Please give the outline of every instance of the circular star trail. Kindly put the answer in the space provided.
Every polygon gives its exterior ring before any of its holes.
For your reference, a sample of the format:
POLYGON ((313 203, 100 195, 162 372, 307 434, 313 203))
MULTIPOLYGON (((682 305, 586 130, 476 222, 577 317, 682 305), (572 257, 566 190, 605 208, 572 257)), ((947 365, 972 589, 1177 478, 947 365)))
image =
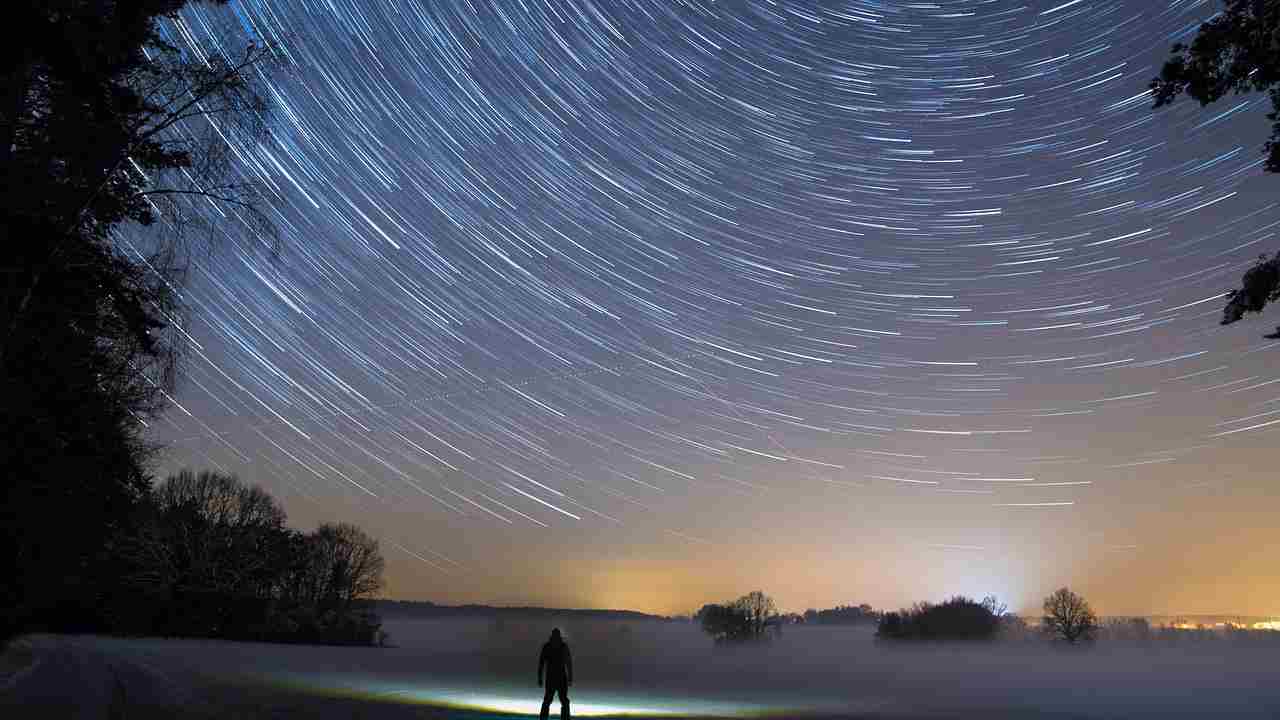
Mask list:
POLYGON ((961 591, 1031 602, 1060 583, 1107 581, 1103 606, 1147 611, 1160 585, 1134 567, 1199 566, 1179 602, 1210 609, 1215 595, 1194 583, 1236 582, 1257 609, 1277 576, 1222 569, 1276 536, 1259 513, 1270 487, 1268 451, 1280 426, 1280 381, 1263 321, 1219 327, 1222 296, 1257 255, 1278 246, 1277 180, 1262 174, 1265 95, 1233 96, 1201 110, 1190 101, 1154 112, 1146 86, 1169 52, 1214 11, 1209 3, 1078 0, 1043 2, 543 2, 539 0, 234 0, 229 8, 190 6, 165 31, 190 53, 220 53, 226 33, 277 44, 284 68, 265 78, 274 107, 271 139, 239 155, 235 171, 266 188, 285 250, 273 261, 233 217, 216 217, 222 240, 195 264, 186 289, 191 343, 174 407, 151 430, 168 447, 158 472, 189 466, 228 469, 280 496, 296 520, 353 520, 383 540, 391 592, 405 597, 622 606, 673 612, 761 585, 794 608, 857 599, 884 605, 961 591))

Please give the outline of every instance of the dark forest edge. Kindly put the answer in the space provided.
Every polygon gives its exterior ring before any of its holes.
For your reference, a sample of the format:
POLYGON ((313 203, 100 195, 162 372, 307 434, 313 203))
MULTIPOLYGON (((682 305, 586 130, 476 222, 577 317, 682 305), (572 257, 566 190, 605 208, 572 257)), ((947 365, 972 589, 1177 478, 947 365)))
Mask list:
POLYGON ((56 592, 27 606, 25 616, 8 628, 10 637, 21 631, 207 638, 269 642, 353 645, 385 645, 380 619, 369 598, 382 587, 383 560, 376 540, 348 523, 325 523, 309 534, 285 526, 285 513, 269 493, 227 474, 183 471, 148 489, 138 500, 123 528, 103 548, 94 562, 96 570, 75 593, 56 592))
MULTIPOLYGON (((206 577, 191 585, 149 586, 121 579, 165 564, 170 546, 139 533, 172 534, 176 515, 158 512, 149 469, 160 449, 147 439, 146 426, 170 407, 183 352, 188 311, 180 292, 192 253, 210 251, 232 230, 262 240, 255 253, 266 263, 279 245, 263 187, 235 170, 233 159, 269 138, 272 116, 265 80, 284 56, 269 44, 248 42, 226 12, 228 36, 219 53, 197 57, 169 42, 166 25, 175 21, 188 0, 45 0, 6 4, 6 28, 12 41, 0 47, 0 241, 0 521, 0 643, 22 632, 44 629, 231 635, 285 635, 355 636, 349 608, 258 595, 244 612, 261 620, 252 627, 234 627, 208 609, 254 596, 206 577), (210 202, 226 220, 216 224, 203 221, 210 202), (147 615, 149 602, 159 602, 157 614, 147 615), (159 555, 138 557, 145 546, 159 555)), ((336 526, 319 540, 281 531, 253 536, 255 542, 286 537, 306 548, 348 540, 336 526)), ((229 0, 206 0, 204 6, 225 6, 229 0)))

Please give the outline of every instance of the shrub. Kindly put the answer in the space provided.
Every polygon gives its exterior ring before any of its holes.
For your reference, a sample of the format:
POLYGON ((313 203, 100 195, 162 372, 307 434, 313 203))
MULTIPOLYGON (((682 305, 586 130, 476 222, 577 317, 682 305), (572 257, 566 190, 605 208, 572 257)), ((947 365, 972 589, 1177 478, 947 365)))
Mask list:
POLYGON ((696 615, 704 631, 717 643, 768 640, 770 632, 776 634, 780 632, 779 617, 775 602, 761 591, 754 591, 729 603, 705 605, 696 615))
POLYGON ((1004 608, 996 604, 994 598, 988 598, 981 602, 962 596, 956 596, 938 604, 922 602, 909 609, 883 614, 877 629, 877 637, 888 640, 961 641, 993 640, 1000 629, 1004 608))
POLYGON ((732 642, 742 642, 752 638, 750 618, 744 610, 729 604, 708 604, 701 609, 697 616, 704 632, 708 634, 718 644, 732 642))

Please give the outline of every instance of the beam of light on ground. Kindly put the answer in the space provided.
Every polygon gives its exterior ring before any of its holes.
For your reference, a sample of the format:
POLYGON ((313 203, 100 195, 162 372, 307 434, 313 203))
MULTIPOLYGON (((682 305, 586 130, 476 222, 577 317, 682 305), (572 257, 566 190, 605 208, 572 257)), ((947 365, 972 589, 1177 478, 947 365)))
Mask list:
MULTIPOLYGON (((540 708, 542 689, 534 687, 524 690, 501 684, 485 687, 462 684, 450 688, 438 683, 409 681, 393 682, 366 676, 325 677, 317 675, 279 673, 266 678, 264 684, 318 695, 430 706, 463 711, 509 715, 536 715, 540 708)), ((573 716, 582 717, 607 717, 630 716, 657 717, 770 717, 796 714, 801 709, 779 705, 681 697, 660 697, 604 691, 599 692, 583 691, 571 687, 570 698, 573 716)), ((559 702, 553 701, 552 712, 558 714, 559 702)))

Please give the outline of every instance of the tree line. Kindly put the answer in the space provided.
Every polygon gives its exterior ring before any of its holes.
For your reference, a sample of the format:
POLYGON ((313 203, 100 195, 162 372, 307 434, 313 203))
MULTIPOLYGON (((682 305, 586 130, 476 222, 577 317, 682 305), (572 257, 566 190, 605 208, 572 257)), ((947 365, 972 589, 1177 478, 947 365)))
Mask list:
POLYGON ((826 609, 807 609, 802 616, 802 620, 807 624, 834 625, 855 625, 879 621, 879 614, 868 603, 859 605, 841 605, 826 609))
MULTIPOLYGON (((1008 612, 1007 607, 991 595, 980 601, 958 595, 939 603, 921 602, 899 611, 877 612, 868 605, 842 606, 826 610, 809 610, 802 616, 790 616, 779 613, 774 600, 761 591, 754 591, 731 602, 704 605, 693 617, 716 644, 766 641, 777 636, 787 619, 820 624, 856 624, 869 621, 877 622, 877 638, 886 641, 990 641, 1003 635, 1024 634, 1028 631, 1027 623, 1019 616, 1008 612)), ((1073 645, 1091 640, 1099 628, 1098 617, 1083 597, 1064 587, 1052 593, 1043 600, 1039 631, 1048 637, 1073 645)))
MULTIPOLYGON (((44 0, 6 4, 7 42, 0 46, 0 441, 0 642, 64 606, 92 597, 117 584, 110 556, 135 529, 130 525, 153 499, 147 467, 159 449, 146 441, 145 426, 168 406, 182 355, 184 308, 179 294, 190 248, 237 230, 273 249, 276 235, 261 191, 234 171, 233 159, 270 137, 270 114, 263 79, 276 54, 271 47, 231 36, 213 52, 198 57, 167 41, 163 26, 177 16, 189 0, 44 0), (220 218, 217 226, 202 221, 206 216, 220 218)), ((204 0, 203 4, 225 5, 228 0, 204 0)))
POLYGON ((381 589, 384 561, 376 540, 349 523, 326 523, 309 533, 287 527, 285 512, 270 494, 227 473, 181 471, 150 489, 133 510, 129 530, 119 535, 95 558, 114 579, 100 583, 85 595, 50 598, 27 626, 59 631, 85 631, 266 641, 371 644, 383 641, 379 619, 367 601, 381 589))
POLYGON ((734 601, 706 604, 694 614, 693 618, 717 644, 761 641, 780 631, 779 614, 774 600, 759 590, 745 594, 734 601))

